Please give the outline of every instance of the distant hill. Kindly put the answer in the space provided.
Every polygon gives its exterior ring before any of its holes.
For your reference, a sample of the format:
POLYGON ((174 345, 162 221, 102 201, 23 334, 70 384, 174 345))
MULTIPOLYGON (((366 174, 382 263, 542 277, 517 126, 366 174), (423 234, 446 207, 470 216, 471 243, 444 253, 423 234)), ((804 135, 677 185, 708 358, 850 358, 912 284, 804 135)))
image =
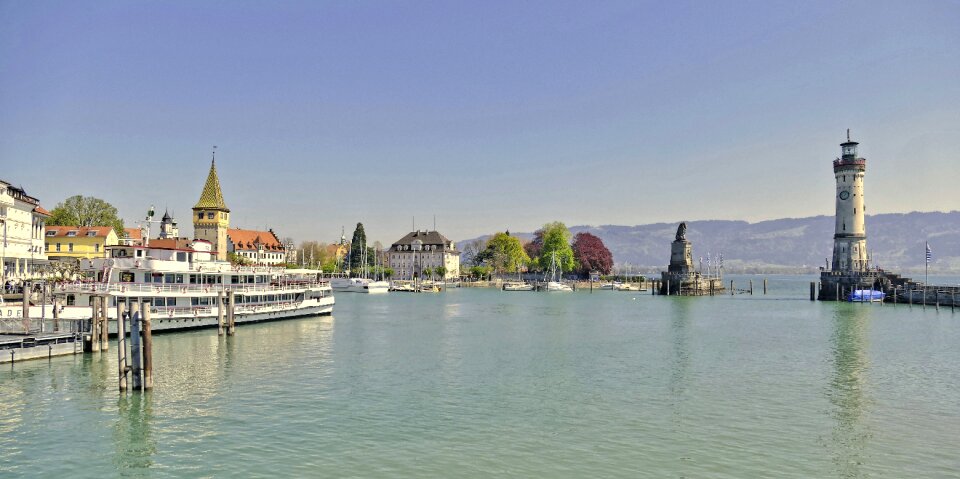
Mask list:
MULTIPOLYGON (((705 266, 708 251, 714 258, 718 252, 723 254, 725 271, 730 272, 799 272, 816 271, 832 255, 833 215, 814 217, 779 219, 753 223, 723 220, 688 221, 687 238, 692 242, 695 262, 702 256, 705 266)), ((912 273, 922 272, 924 267, 924 244, 929 240, 934 259, 930 267, 931 273, 960 273, 960 211, 946 212, 915 212, 903 214, 880 214, 867 217, 867 245, 872 258, 872 264, 888 270, 912 273)), ((599 226, 572 226, 571 233, 587 231, 600 237, 611 251, 618 265, 628 264, 642 271, 660 271, 669 261, 670 243, 675 237, 678 222, 630 226, 607 225, 599 226)), ((532 237, 532 233, 511 233, 526 241, 532 237)), ((476 238, 459 242, 464 245, 476 238)))

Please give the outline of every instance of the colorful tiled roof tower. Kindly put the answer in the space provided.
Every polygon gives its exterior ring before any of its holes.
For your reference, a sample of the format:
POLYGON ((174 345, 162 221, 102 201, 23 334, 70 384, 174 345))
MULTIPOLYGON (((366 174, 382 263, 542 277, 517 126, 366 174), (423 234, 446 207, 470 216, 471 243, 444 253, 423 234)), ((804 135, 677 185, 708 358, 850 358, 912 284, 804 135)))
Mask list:
POLYGON ((199 200, 193 209, 206 209, 219 210, 229 212, 229 210, 225 204, 218 177, 216 172, 215 159, 211 163, 211 167, 199 200))
POLYGON ((229 226, 229 219, 230 211, 225 204, 216 171, 215 156, 211 162, 210 171, 203 190, 197 204, 192 208, 193 212, 194 238, 210 242, 217 259, 222 260, 227 260, 227 230, 229 226))

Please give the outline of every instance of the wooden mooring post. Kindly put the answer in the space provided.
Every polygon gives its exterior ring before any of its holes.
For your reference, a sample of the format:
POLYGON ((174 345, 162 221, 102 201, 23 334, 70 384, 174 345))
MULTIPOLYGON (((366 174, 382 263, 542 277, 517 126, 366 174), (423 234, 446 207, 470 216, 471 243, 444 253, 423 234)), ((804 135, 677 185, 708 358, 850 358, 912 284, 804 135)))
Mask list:
POLYGON ((811 301, 815 301, 816 293, 816 282, 810 282, 809 289, 809 300, 811 301))
POLYGON ((768 289, 768 283, 766 278, 764 278, 763 281, 763 294, 766 295, 767 295, 768 289))
POLYGON ((125 302, 118 300, 117 309, 117 334, 118 368, 119 390, 122 392, 127 389, 127 369, 126 346, 126 333, 125 329, 126 317, 125 302))
POLYGON ((101 340, 100 349, 102 351, 109 351, 109 323, 108 321, 109 295, 102 295, 100 303, 100 321, 101 327, 100 342, 101 340))
POLYGON ((224 310, 225 302, 224 300, 225 294, 223 291, 219 291, 217 298, 217 305, 218 311, 217 315, 218 321, 218 336, 224 336, 224 310))
POLYGON ((231 290, 228 294, 227 316, 228 322, 228 327, 227 332, 228 336, 233 336, 235 333, 235 292, 231 290))
POLYGON ((133 390, 138 391, 142 389, 142 368, 140 322, 142 318, 141 314, 141 303, 136 301, 131 304, 132 312, 130 319, 130 346, 131 372, 132 386, 133 390))
POLYGON ((840 285, 838 282, 836 285, 836 294, 835 301, 840 301, 840 297, 841 290, 840 285))
POLYGON ((100 311, 99 302, 101 297, 97 296, 91 296, 91 319, 90 336, 91 334, 90 349, 91 352, 99 352, 100 348, 100 337, 101 329, 99 325, 100 311))
POLYGON ((30 320, 29 311, 31 282, 25 282, 21 285, 23 289, 22 294, 22 310, 21 317, 24 330, 24 334, 30 334, 30 320))
POLYGON ((153 363, 152 356, 152 336, 151 309, 148 305, 143 312, 143 326, 142 330, 143 338, 143 391, 150 390, 153 388, 153 382, 152 367, 153 363))
POLYGON ((751 278, 749 281, 749 294, 752 295, 754 294, 753 280, 751 278))
POLYGON ((733 296, 734 294, 734 281, 732 280, 730 280, 730 295, 733 296))
POLYGON ((41 285, 41 304, 40 329, 41 333, 45 332, 46 309, 48 285, 45 281, 41 285))
POLYGON ((52 310, 53 322, 53 328, 54 332, 59 332, 59 326, 60 328, 59 319, 59 300, 54 297, 52 304, 53 312, 52 310))

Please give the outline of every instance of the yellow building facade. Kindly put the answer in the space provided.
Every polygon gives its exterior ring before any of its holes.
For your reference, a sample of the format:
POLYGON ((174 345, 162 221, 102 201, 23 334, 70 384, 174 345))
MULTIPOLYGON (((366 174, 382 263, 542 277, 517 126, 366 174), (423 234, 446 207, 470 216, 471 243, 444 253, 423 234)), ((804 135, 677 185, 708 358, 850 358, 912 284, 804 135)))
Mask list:
POLYGON ((119 244, 119 238, 112 227, 47 226, 44 239, 45 245, 45 252, 50 260, 60 260, 70 258, 81 259, 105 257, 106 247, 119 244))

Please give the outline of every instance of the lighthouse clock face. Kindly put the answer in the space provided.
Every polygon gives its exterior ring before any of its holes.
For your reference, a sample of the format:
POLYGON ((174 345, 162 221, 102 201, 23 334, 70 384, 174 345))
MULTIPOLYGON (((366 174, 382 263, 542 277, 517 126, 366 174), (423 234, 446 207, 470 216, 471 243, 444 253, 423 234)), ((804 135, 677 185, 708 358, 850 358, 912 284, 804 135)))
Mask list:
POLYGON ((839 199, 843 200, 847 200, 848 199, 850 195, 849 191, 844 190, 839 193, 839 199))

